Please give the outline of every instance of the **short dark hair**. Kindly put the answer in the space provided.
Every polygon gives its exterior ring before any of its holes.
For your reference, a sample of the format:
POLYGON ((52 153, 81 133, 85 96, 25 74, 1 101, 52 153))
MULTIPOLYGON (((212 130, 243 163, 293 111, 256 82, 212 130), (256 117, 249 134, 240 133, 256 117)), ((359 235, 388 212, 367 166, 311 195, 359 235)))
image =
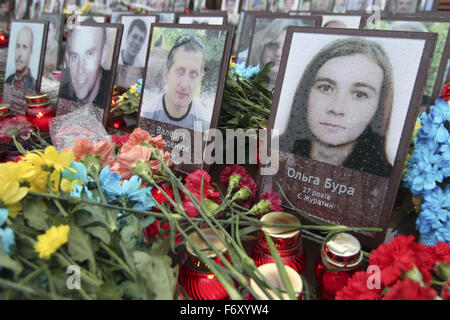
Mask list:
POLYGON ((131 23, 129 28, 128 31, 128 35, 130 34, 134 27, 138 27, 141 30, 145 32, 146 35, 147 33, 147 27, 144 21, 140 19, 134 19, 131 23))
POLYGON ((168 55, 167 62, 166 66, 169 71, 174 62, 174 57, 177 50, 184 47, 184 50, 192 52, 201 52, 203 56, 202 57, 202 72, 205 64, 205 48, 203 42, 199 36, 193 36, 189 34, 183 34, 176 40, 173 46, 170 50, 168 55))

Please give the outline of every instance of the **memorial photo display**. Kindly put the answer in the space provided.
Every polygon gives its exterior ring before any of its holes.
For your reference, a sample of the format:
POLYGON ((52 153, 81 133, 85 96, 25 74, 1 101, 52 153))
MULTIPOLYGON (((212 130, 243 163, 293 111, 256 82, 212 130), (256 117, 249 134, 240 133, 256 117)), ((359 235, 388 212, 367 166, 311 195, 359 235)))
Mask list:
POLYGON ((270 70, 269 75, 269 82, 266 87, 271 90, 275 87, 275 83, 280 65, 281 61, 281 56, 288 26, 308 26, 312 27, 321 25, 321 17, 317 16, 312 17, 306 16, 292 16, 281 14, 268 14, 256 16, 253 28, 249 49, 247 65, 259 66, 262 67, 271 61, 275 64, 270 70))
POLYGON ((143 85, 143 93, 141 97, 138 126, 154 135, 162 134, 168 145, 168 152, 181 141, 173 134, 176 129, 186 129, 191 133, 197 132, 204 133, 217 125, 219 111, 231 49, 231 26, 195 25, 179 25, 159 24, 152 27, 151 43, 148 55, 148 63, 143 85))
POLYGON ((11 31, 9 39, 9 43, 5 74, 5 84, 9 84, 17 88, 35 91, 39 91, 43 68, 43 63, 45 52, 45 48, 47 37, 48 22, 17 21, 13 21, 11 25, 11 31))
POLYGON ((218 11, 213 13, 205 12, 189 13, 177 13, 177 20, 179 24, 198 24, 219 25, 226 24, 227 20, 227 13, 218 11))
POLYGON ((345 28, 358 29, 361 23, 362 15, 356 14, 346 13, 348 14, 328 14, 322 15, 322 27, 331 28, 345 28))
POLYGON ((443 18, 419 17, 402 17, 382 18, 378 24, 367 24, 367 20, 363 19, 361 22, 361 27, 367 29, 404 31, 421 32, 432 32, 437 33, 438 37, 432 60, 428 74, 427 80, 422 99, 422 105, 428 106, 434 104, 435 99, 438 97, 444 84, 443 79, 449 55, 448 49, 450 45, 450 37, 448 36, 450 25, 450 20, 443 18))
POLYGON ((240 0, 222 0, 221 6, 220 10, 224 11, 228 14, 237 14, 238 12, 239 7, 240 3, 240 0))
POLYGON ((66 44, 61 82, 56 111, 57 115, 62 115, 73 111, 85 105, 92 104, 98 109, 98 117, 105 125, 107 119, 115 77, 115 71, 117 68, 117 63, 123 28, 123 24, 109 24, 89 22, 82 22, 79 26, 75 26, 68 35, 66 44))
POLYGON ((59 65, 60 59, 60 47, 62 42, 63 26, 64 28, 63 19, 63 15, 58 13, 52 14, 43 13, 41 16, 41 20, 49 22, 46 49, 45 60, 44 65, 45 69, 52 71, 57 70, 59 65))
POLYGON ((5 72, 5 81, 3 91, 3 101, 11 103, 11 111, 24 115, 26 108, 26 103, 24 96, 28 94, 32 94, 39 92, 41 83, 44 66, 45 49, 47 40, 48 22, 38 22, 24 20, 20 21, 12 21, 11 26, 5 72))
POLYGON ((145 67, 146 57, 148 49, 151 26, 153 23, 158 22, 159 16, 154 14, 144 15, 130 15, 121 15, 121 22, 124 27, 119 55, 116 82, 117 86, 127 89, 138 81, 139 78, 143 78, 145 67))
MULTIPOLYGON (((419 35, 409 32, 394 32, 322 28, 288 27, 279 76, 277 80, 268 128, 273 129, 272 138, 279 138, 279 170, 273 175, 262 176, 260 182, 261 192, 270 189, 278 190, 278 183, 293 205, 310 215, 328 222, 350 226, 385 227, 392 208, 409 147, 419 104, 437 35, 424 33, 419 35)), ((364 244, 371 246, 382 241, 385 233, 364 233, 360 235, 364 244)), ((283 205, 289 208, 287 202, 283 201, 283 205)))

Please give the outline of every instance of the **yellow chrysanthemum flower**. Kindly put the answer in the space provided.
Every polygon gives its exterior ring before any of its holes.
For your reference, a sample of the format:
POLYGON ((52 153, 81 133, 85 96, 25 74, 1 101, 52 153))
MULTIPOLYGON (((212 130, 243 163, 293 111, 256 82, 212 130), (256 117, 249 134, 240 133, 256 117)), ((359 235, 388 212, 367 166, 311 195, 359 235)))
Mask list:
POLYGON ((48 168, 53 168, 61 173, 66 168, 72 171, 75 169, 69 168, 70 164, 75 160, 75 158, 72 152, 63 152, 59 153, 54 146, 49 146, 45 149, 44 153, 37 151, 26 154, 23 160, 31 162, 34 165, 43 169, 48 168))
POLYGON ((12 162, 2 163, 0 165, 0 181, 16 181, 20 183, 24 183, 34 176, 36 172, 35 168, 29 163, 23 162, 21 161, 17 163, 12 162))
POLYGON ((25 187, 20 187, 19 182, 15 181, 8 181, 0 184, 0 207, 2 203, 3 206, 8 208, 9 214, 13 218, 17 216, 22 209, 22 205, 19 201, 25 197, 29 189, 25 187))
POLYGON ((68 236, 70 229, 69 225, 62 225, 58 226, 53 226, 43 234, 37 237, 37 242, 35 245, 35 252, 39 253, 39 258, 49 260, 52 254, 56 252, 61 246, 68 242, 68 236))

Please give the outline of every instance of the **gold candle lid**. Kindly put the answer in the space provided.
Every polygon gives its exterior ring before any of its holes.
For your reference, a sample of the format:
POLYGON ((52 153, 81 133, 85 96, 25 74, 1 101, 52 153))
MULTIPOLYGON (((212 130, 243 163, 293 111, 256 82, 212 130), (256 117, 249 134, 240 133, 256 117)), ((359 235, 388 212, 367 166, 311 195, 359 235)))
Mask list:
POLYGON ((28 106, 35 106, 49 103, 49 98, 47 94, 45 92, 44 94, 36 95, 26 95, 25 97, 28 106))
MULTIPOLYGON (((213 249, 212 249, 208 245, 198 233, 195 232, 191 234, 190 233, 189 237, 199 250, 205 255, 210 258, 217 256, 213 249)), ((203 229, 202 232, 206 237, 219 252, 226 252, 227 248, 217 237, 214 231, 208 228, 209 229, 203 229)), ((186 244, 186 248, 189 253, 197 257, 197 255, 188 241, 186 244)), ((220 230, 216 231, 224 238, 224 233, 220 230)))
POLYGON ((361 245, 358 239, 352 235, 348 233, 339 233, 332 236, 325 244, 326 249, 327 253, 324 254, 325 259, 330 263, 335 266, 342 268, 352 268, 360 264, 363 257, 361 249, 361 245))
POLYGON ((347 257, 352 256, 360 252, 361 248, 360 242, 353 235, 346 233, 338 233, 329 239, 326 244, 327 248, 334 254, 341 257, 347 257))
MULTIPOLYGON (((264 276, 272 286, 279 289, 284 291, 286 290, 284 286, 275 263, 270 263, 259 266, 258 269, 264 276)), ((292 286, 293 290, 297 297, 302 293, 303 288, 303 284, 301 276, 292 268, 285 265, 285 269, 292 286)), ((265 294, 261 288, 254 280, 255 279, 250 279, 250 285, 251 287, 259 297, 260 299, 265 300, 269 300, 269 297, 265 294)), ((274 300, 280 300, 280 297, 274 292, 266 287, 267 292, 271 295, 274 300)), ((280 295, 286 300, 290 298, 287 292, 284 292, 280 295)))
MULTIPOLYGON (((271 212, 264 215, 259 221, 268 222, 279 224, 299 225, 301 224, 298 218, 291 214, 286 212, 277 211, 271 212)), ((298 229, 292 229, 288 227, 280 227, 274 226, 276 227, 262 227, 262 230, 267 232, 270 236, 280 238, 289 238, 294 236, 301 231, 298 229)))
POLYGON ((1 103, 0 106, 0 110, 7 110, 9 109, 11 105, 8 103, 1 103))

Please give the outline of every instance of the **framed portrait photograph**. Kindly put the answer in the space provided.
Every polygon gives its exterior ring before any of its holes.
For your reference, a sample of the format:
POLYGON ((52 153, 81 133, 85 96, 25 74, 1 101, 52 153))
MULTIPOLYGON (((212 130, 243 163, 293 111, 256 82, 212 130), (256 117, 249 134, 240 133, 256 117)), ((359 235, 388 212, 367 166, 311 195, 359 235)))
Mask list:
POLYGON ((419 6, 418 9, 419 13, 421 11, 437 11, 438 9, 439 4, 439 0, 420 0, 419 6))
POLYGON ((299 3, 298 11, 305 11, 307 12, 311 10, 311 0, 300 0, 300 5, 299 3))
POLYGON ((269 77, 268 89, 274 89, 276 80, 281 62, 281 56, 288 26, 321 26, 321 16, 293 16, 281 14, 270 14, 256 16, 249 48, 249 52, 247 61, 247 65, 260 66, 261 68, 269 62, 274 62, 275 64, 271 69, 268 75, 269 77))
POLYGON ((59 13, 53 13, 49 14, 44 12, 41 16, 41 20, 49 22, 48 28, 48 32, 45 57, 44 64, 45 69, 52 71, 58 70, 60 62, 60 49, 62 42, 62 37, 64 25, 63 20, 63 15, 59 13))
POLYGON ((174 11, 175 12, 184 12, 185 10, 189 8, 189 4, 190 0, 170 0, 170 9, 174 11))
POLYGON ((218 25, 222 25, 227 23, 227 13, 218 11, 216 12, 207 12, 185 13, 177 13, 176 18, 178 24, 197 24, 218 25))
POLYGON ((450 20, 443 18, 434 18, 417 16, 413 17, 381 18, 378 24, 367 24, 367 16, 361 22, 361 27, 366 29, 404 31, 419 32, 435 32, 438 36, 436 46, 433 55, 432 62, 428 71, 428 75, 425 88, 422 97, 421 104, 426 107, 434 103, 435 99, 439 97, 442 87, 444 86, 443 79, 449 53, 447 48, 450 48, 450 38, 449 36, 450 20))
MULTIPOLYGON (((143 93, 141 97, 138 126, 148 131, 153 135, 162 134, 167 143, 167 152, 180 147, 179 142, 187 145, 183 151, 187 152, 193 157, 201 156, 201 152, 193 153, 193 148, 189 141, 194 141, 194 135, 207 133, 210 128, 216 128, 230 55, 231 45, 232 27, 227 25, 183 25, 157 24, 152 27, 151 45, 149 49, 147 70, 143 84, 143 93), (175 129, 185 129, 189 137, 174 135, 175 129)), ((184 162, 181 167, 190 166, 184 162)), ((202 167, 202 161, 198 165, 202 167)))
POLYGON ((105 23, 107 22, 106 16, 102 15, 78 15, 77 17, 77 21, 80 22, 88 22, 105 23))
POLYGON ((48 22, 42 21, 43 22, 26 20, 14 21, 11 24, 11 30, 9 38, 9 43, 5 71, 4 100, 8 100, 16 95, 33 93, 39 91, 41 83, 44 66, 44 61, 47 38, 48 26, 48 22))
POLYGON ((29 0, 28 3, 28 9, 27 7, 28 12, 27 16, 32 20, 37 20, 39 19, 42 12, 41 5, 42 0, 29 0))
POLYGON ((64 0, 52 0, 52 6, 51 13, 55 13, 55 14, 63 12, 64 0))
POLYGON ((311 0, 311 8, 310 10, 314 12, 316 11, 319 12, 327 12, 331 13, 333 9, 333 0, 311 0))
POLYGON ((281 12, 297 11, 299 6, 299 0, 278 0, 278 11, 281 12))
POLYGON ((147 49, 149 44, 151 25, 158 22, 159 16, 155 14, 141 15, 125 14, 121 16, 121 21, 124 27, 123 30, 122 38, 119 55, 116 81, 116 85, 124 89, 128 89, 131 86, 137 83, 139 78, 143 78, 146 62, 147 49))
POLYGON ((256 16, 263 16, 267 14, 265 12, 255 11, 243 11, 243 22, 241 30, 239 34, 239 39, 237 49, 237 61, 242 62, 242 61, 246 62, 248 57, 248 50, 250 45, 251 37, 256 16))
POLYGON ((12 17, 16 20, 19 20, 30 19, 29 14, 28 5, 29 7, 29 1, 27 0, 13 0, 11 1, 15 1, 14 4, 14 17, 12 17))
POLYGON ((363 15, 359 14, 345 13, 347 14, 322 14, 322 27, 331 28, 346 28, 359 29, 363 15))
POLYGON ((388 9, 389 16, 404 15, 410 15, 416 13, 418 9, 419 4, 419 0, 390 0, 389 3, 389 11, 388 9))
POLYGON ((265 11, 267 7, 268 1, 269 0, 247 0, 247 7, 246 9, 250 11, 265 11))
POLYGON ((97 115, 104 125, 106 124, 114 83, 120 45, 122 37, 123 28, 123 24, 112 24, 89 22, 82 22, 76 26, 69 32, 66 43, 61 81, 57 104, 56 114, 61 115, 69 113, 85 105, 92 104, 98 111, 97 115))
POLYGON ((220 10, 225 12, 230 15, 233 14, 237 14, 239 9, 240 1, 241 0, 222 0, 220 10))
POLYGON ((176 19, 176 13, 174 12, 154 12, 158 14, 159 18, 159 23, 175 23, 176 19))
POLYGON ((199 11, 206 10, 207 8, 206 4, 206 0, 194 0, 193 9, 195 11, 199 11))
MULTIPOLYGON (((271 149, 279 149, 278 170, 260 177, 260 192, 270 189, 277 190, 279 184, 289 200, 294 206, 311 216, 333 224, 383 228, 385 232, 372 232, 356 233, 363 245, 373 247, 384 240, 387 224, 401 177, 415 124, 418 107, 436 39, 436 34, 370 30, 294 27, 289 27, 283 52, 282 63, 277 81, 268 127, 278 144, 271 149)), ((283 199, 283 205, 287 210, 291 207, 283 199)))
POLYGON ((126 14, 130 14, 130 12, 128 11, 113 11, 111 12, 110 23, 121 23, 121 17, 126 14))
POLYGON ((366 9, 374 4, 374 0, 347 0, 347 4, 346 13, 351 12, 366 12, 366 9))

